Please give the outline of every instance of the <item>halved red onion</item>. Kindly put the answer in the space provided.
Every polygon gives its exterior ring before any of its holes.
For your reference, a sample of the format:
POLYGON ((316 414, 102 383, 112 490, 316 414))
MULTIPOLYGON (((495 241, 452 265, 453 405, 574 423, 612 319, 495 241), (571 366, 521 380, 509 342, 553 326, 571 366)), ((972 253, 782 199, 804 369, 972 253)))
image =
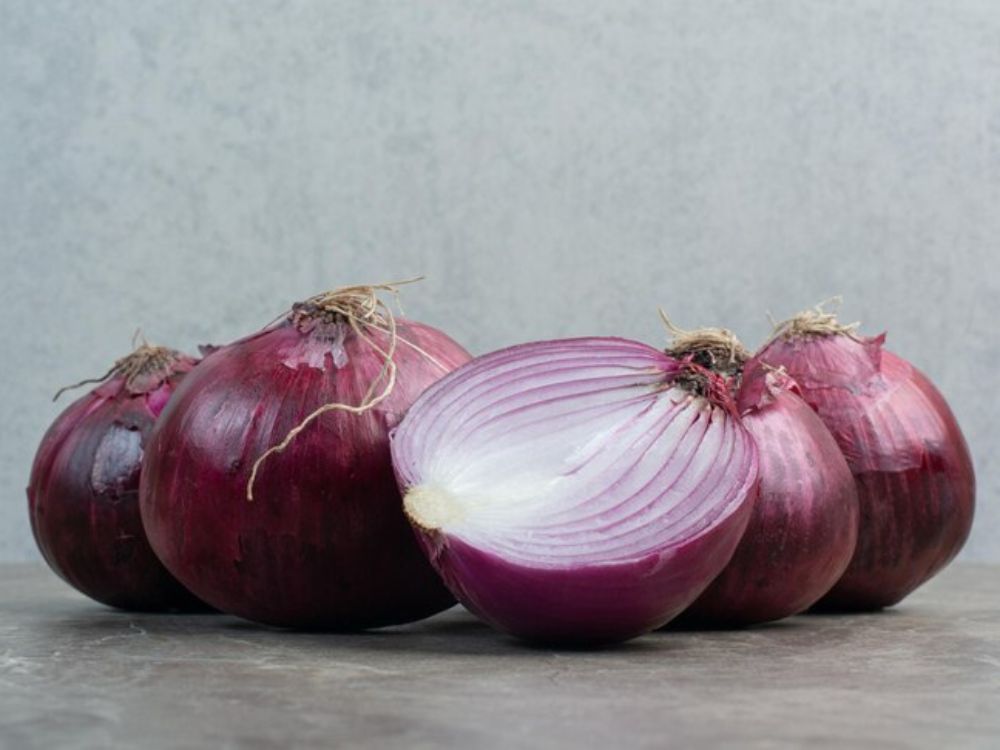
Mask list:
POLYGON ((884 335, 868 339, 855 334, 853 326, 840 325, 833 315, 818 309, 804 312, 780 326, 774 338, 757 355, 770 365, 783 367, 799 384, 804 398, 830 430, 844 454, 856 480, 861 514, 857 547, 847 572, 817 606, 826 609, 869 610, 894 605, 955 557, 969 534, 974 513, 975 477, 968 448, 954 416, 940 393, 914 366, 884 349, 884 335))
POLYGON ((411 408, 392 438, 392 452, 406 511, 430 560, 459 601, 493 626, 525 639, 577 643, 625 640, 663 625, 692 602, 729 560, 749 518, 757 477, 757 453, 717 376, 637 342, 612 338, 582 338, 519 345, 475 359, 432 386, 411 408))
POLYGON ((32 530, 45 560, 58 575, 90 598, 116 608, 142 611, 207 609, 174 578, 153 553, 142 525, 138 500, 141 462, 148 437, 170 396, 197 361, 177 351, 145 345, 116 362, 97 387, 67 407, 49 428, 37 451, 27 492, 32 530))

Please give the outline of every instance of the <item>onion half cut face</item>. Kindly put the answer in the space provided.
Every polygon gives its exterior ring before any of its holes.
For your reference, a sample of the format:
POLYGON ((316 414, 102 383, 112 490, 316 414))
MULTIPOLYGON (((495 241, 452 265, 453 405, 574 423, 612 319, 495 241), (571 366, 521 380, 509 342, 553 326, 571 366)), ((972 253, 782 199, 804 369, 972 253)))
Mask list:
POLYGON ((587 338, 524 344, 475 359, 434 385, 414 404, 392 438, 393 458, 407 513, 427 554, 457 599, 498 629, 532 640, 590 642, 623 640, 661 626, 686 607, 710 582, 730 558, 746 524, 755 488, 758 460, 753 442, 730 408, 683 386, 684 364, 639 342, 606 338, 587 338))

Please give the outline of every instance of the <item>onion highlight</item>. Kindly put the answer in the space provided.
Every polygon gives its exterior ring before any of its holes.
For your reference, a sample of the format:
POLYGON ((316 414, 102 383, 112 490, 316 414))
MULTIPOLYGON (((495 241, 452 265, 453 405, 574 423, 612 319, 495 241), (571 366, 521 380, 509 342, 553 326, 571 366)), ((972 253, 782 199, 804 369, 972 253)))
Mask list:
POLYGON ((865 339, 818 306, 779 325, 772 340, 757 355, 770 365, 783 367, 799 384, 804 398, 828 427, 844 454, 856 481, 861 511, 858 545, 847 571, 817 607, 838 610, 872 610, 893 605, 931 577, 958 553, 969 533, 974 513, 975 477, 967 445, 949 406, 928 379, 909 363, 883 348, 885 335, 865 339))
POLYGON ((417 400, 393 436, 392 451, 407 513, 428 556, 455 596, 468 608, 498 629, 526 639, 567 643, 598 643, 624 640, 658 628, 684 609, 714 578, 730 558, 750 515, 757 474, 757 452, 719 378, 694 364, 682 363, 642 343, 612 338, 583 338, 521 345, 480 357, 440 381, 417 400))
POLYGON ((112 607, 135 611, 194 610, 207 608, 174 579, 153 553, 142 526, 138 500, 141 460, 152 427, 183 376, 195 365, 195 360, 174 350, 144 344, 118 362, 103 376, 93 381, 101 384, 65 409, 46 432, 35 457, 27 490, 32 531, 44 559, 59 576, 88 597, 112 607))
POLYGON ((376 295, 394 286, 344 288, 299 303, 282 322, 209 354, 176 394, 150 441, 143 475, 141 512, 154 548, 167 567, 196 594, 221 610, 267 624, 290 627, 355 630, 405 622, 428 616, 453 604, 453 600, 422 555, 404 517, 390 461, 388 433, 421 391, 470 356, 440 330, 395 317, 376 295))

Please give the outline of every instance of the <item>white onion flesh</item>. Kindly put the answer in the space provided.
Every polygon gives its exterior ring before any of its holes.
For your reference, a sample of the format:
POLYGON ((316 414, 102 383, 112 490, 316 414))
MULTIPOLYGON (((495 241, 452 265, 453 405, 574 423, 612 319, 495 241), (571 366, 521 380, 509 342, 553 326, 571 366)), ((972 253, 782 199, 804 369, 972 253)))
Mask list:
POLYGON ((409 492, 407 509, 420 523, 433 525, 439 532, 529 566, 548 567, 607 564, 637 559, 693 536, 744 499, 755 456, 752 443, 727 410, 668 382, 672 361, 661 352, 641 344, 615 339, 586 339, 525 345, 477 359, 432 387, 413 408, 393 438, 397 472, 409 492))

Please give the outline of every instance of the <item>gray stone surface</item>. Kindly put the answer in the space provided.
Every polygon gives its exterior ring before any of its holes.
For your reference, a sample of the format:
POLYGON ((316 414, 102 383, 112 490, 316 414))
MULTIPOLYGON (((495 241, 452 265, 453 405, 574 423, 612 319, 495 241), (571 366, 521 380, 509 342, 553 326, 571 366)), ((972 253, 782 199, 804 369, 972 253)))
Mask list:
MULTIPOLYGON (((427 282, 406 292, 406 311, 447 329, 477 353, 526 339, 612 333, 656 343, 665 338, 654 309, 663 304, 680 325, 727 324, 755 345, 766 333, 765 309, 782 316, 841 292, 847 317, 890 332, 889 344, 923 368, 950 398, 974 450, 983 497, 1000 498, 1000 433, 995 429, 1000 313, 1000 2, 989 0, 864 0, 804 3, 799 0, 253 0, 0 0, 0 416, 0 559, 35 559, 21 493, 37 441, 60 407, 48 401, 57 387, 103 371, 124 352, 137 325, 152 338, 181 348, 233 339, 263 325, 294 300, 334 285, 427 274, 427 282)), ((966 557, 1000 561, 1000 503, 983 503, 966 557)))
POLYGON ((1000 727, 1000 568, 968 565, 952 567, 896 609, 873 615, 800 617, 742 632, 659 632, 606 651, 565 651, 528 647, 488 629, 459 608, 417 624, 361 635, 302 634, 268 629, 225 616, 139 616, 112 611, 84 600, 39 566, 0 566, 0 748, 17 748, 355 748, 697 748, 997 748, 1000 727))

